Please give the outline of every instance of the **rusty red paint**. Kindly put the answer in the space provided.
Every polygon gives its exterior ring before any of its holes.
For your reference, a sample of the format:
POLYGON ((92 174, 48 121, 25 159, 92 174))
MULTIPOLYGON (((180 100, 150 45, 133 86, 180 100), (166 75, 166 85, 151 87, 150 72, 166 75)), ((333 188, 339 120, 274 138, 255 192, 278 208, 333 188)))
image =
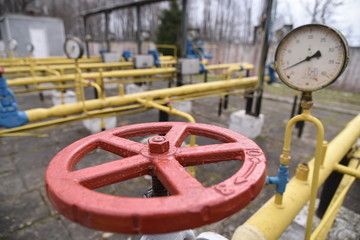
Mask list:
POLYGON ((185 123, 163 122, 161 123, 147 123, 127 126, 109 130, 86 137, 70 145, 57 154, 49 164, 45 177, 48 197, 50 201, 59 212, 68 218, 85 226, 99 230, 129 234, 134 233, 151 234, 171 232, 193 228, 218 221, 244 208, 261 190, 265 184, 266 172, 266 159, 261 149, 251 140, 240 134, 224 128, 204 124, 192 123, 185 123), (92 190, 100 187, 147 174, 155 174, 171 194, 167 197, 151 198, 133 198, 103 194, 92 190), (236 174, 224 181, 212 187, 205 187, 187 172, 183 166, 189 166, 235 159, 243 160, 243 165, 236 174), (87 154, 98 147, 124 157, 118 160, 79 170, 73 170, 74 166, 87 154), (197 135, 218 140, 223 143, 204 146, 180 148, 181 144, 188 135, 197 135), (135 136, 141 136, 145 134, 165 134, 149 139, 149 145, 143 144, 126 139, 135 136), (151 144, 169 142, 161 147, 154 152, 151 144))

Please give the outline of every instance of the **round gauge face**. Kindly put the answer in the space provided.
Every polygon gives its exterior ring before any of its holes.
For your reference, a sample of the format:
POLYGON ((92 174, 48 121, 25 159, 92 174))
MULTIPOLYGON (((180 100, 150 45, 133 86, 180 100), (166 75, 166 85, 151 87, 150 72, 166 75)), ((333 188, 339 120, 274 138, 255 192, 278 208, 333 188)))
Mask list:
POLYGON ((285 84, 294 89, 302 91, 314 91, 325 87, 334 82, 346 68, 349 57, 348 45, 341 33, 325 25, 313 24, 305 25, 295 29, 286 35, 280 42, 275 54, 275 64, 276 70, 280 78, 285 84))
POLYGON ((26 46, 26 50, 30 53, 32 53, 34 49, 34 47, 32 43, 27 43, 26 46))
POLYGON ((10 41, 9 39, 9 43, 8 46, 11 51, 12 51, 16 50, 17 46, 18 45, 16 40, 15 39, 11 39, 10 41))
POLYGON ((84 51, 83 50, 82 42, 78 38, 72 37, 68 38, 67 38, 64 45, 64 51, 68 58, 73 59, 77 59, 82 57, 84 51))

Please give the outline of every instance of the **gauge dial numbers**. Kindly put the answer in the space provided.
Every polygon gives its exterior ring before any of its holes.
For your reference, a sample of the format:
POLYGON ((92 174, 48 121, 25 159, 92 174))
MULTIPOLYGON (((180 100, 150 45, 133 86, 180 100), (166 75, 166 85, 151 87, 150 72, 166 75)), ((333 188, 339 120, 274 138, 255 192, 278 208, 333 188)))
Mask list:
POLYGON ((348 62, 349 56, 348 46, 346 40, 340 32, 324 25, 314 24, 302 26, 293 30, 281 40, 275 54, 275 65, 278 75, 285 84, 294 89, 302 91, 314 91, 325 87, 334 82, 339 77, 346 67, 348 62))
POLYGON ((73 37, 68 37, 70 38, 67 38, 64 44, 64 51, 68 58, 72 59, 76 59, 81 58, 84 52, 83 46, 81 40, 77 38, 73 37))

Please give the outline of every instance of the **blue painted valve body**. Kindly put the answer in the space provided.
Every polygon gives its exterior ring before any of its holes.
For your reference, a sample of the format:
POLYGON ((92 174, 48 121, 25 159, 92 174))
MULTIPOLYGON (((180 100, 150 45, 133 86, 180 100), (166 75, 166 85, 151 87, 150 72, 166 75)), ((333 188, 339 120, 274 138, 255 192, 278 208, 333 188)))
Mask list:
POLYGON ((18 106, 16 102, 16 98, 14 94, 8 87, 6 82, 6 78, 0 76, 0 127, 11 128, 21 126, 28 122, 28 118, 25 112, 23 111, 18 111, 18 106))
POLYGON ((269 175, 266 179, 266 184, 276 184, 276 192, 282 195, 285 192, 286 186, 289 181, 289 174, 288 167, 282 164, 280 164, 278 171, 278 175, 275 177, 269 177, 269 175))

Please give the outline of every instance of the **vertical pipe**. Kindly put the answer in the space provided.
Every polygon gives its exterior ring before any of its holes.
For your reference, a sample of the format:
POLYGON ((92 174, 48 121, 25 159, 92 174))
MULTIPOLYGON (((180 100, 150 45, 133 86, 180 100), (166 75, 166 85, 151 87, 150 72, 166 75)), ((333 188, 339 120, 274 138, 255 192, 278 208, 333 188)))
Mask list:
POLYGON ((159 122, 168 122, 169 120, 169 114, 167 112, 160 110, 159 111, 159 122))
POLYGON ((269 40, 271 29, 271 21, 273 5, 273 0, 270 0, 266 1, 267 6, 266 7, 266 19, 264 27, 264 34, 262 44, 260 60, 259 64, 258 75, 260 82, 261 85, 257 87, 262 87, 264 82, 264 70, 266 66, 266 62, 268 53, 269 45, 270 45, 269 40))
POLYGON ((181 34, 181 57, 186 57, 187 37, 187 27, 188 23, 187 18, 187 0, 182 0, 182 17, 181 34))
POLYGON ((259 67, 258 73, 259 83, 257 87, 259 89, 258 94, 256 107, 255 112, 255 116, 259 116, 261 109, 262 93, 263 93, 262 89, 264 82, 264 70, 266 66, 266 62, 270 43, 269 41, 271 30, 272 13, 273 5, 273 0, 269 0, 267 1, 266 2, 267 6, 266 7, 266 19, 264 29, 264 35, 262 43, 261 53, 259 67))
POLYGON ((109 33, 109 12, 105 12, 105 34, 106 48, 107 52, 110 52, 111 50, 110 46, 109 33))
POLYGON ((142 29, 141 25, 142 27, 141 20, 141 9, 140 5, 137 5, 136 8, 137 25, 137 35, 136 33, 137 41, 137 50, 138 54, 140 54, 142 53, 141 48, 142 50, 142 46, 141 33, 142 29))
POLYGON ((248 91, 250 92, 246 92, 246 98, 245 96, 246 100, 245 111, 247 115, 251 115, 252 113, 252 109, 254 97, 254 91, 248 91))
POLYGON ((90 58, 89 45, 89 41, 87 37, 88 33, 87 22, 87 16, 84 16, 83 18, 84 30, 84 34, 85 46, 86 54, 87 58, 90 58))
POLYGON ((297 93, 294 97, 294 99, 291 113, 290 118, 290 119, 294 117, 295 115, 295 113, 297 105, 298 96, 297 93))

